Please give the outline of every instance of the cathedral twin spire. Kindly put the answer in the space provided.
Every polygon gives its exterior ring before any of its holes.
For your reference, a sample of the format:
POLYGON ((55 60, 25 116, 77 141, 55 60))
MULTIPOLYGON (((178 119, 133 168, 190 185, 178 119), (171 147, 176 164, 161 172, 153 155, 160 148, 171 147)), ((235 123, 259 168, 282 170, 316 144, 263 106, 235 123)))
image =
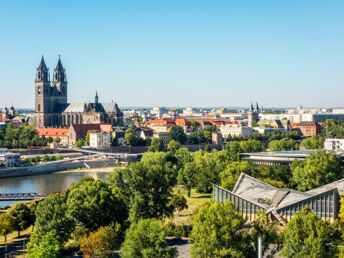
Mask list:
MULTIPOLYGON (((46 65, 44 59, 43 54, 41 60, 39 67, 37 68, 36 81, 37 82, 50 82, 50 79, 49 70, 46 65)), ((59 59, 56 67, 54 70, 54 75, 53 79, 54 83, 61 82, 67 82, 65 71, 65 68, 64 70, 59 54, 59 59)))

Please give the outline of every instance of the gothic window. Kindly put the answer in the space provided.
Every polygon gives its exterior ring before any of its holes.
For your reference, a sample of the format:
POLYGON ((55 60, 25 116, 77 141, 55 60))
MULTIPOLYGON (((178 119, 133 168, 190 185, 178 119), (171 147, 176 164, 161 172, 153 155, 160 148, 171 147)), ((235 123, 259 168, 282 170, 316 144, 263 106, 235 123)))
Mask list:
POLYGON ((37 92, 38 95, 40 95, 41 91, 41 89, 42 88, 38 87, 37 92))
POLYGON ((37 107, 38 112, 42 111, 41 110, 41 107, 39 103, 37 107))

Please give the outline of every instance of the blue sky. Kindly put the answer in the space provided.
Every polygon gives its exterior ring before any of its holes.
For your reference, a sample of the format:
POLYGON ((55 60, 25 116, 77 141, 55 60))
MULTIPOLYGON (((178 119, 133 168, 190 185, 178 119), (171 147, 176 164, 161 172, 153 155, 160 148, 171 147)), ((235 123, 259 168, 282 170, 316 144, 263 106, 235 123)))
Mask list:
POLYGON ((257 101, 264 106, 344 106, 344 1, 307 1, 299 0, 269 1, 191 0, 85 1, 78 0, 38 1, 0 0, 0 106, 13 104, 18 107, 33 107, 34 101, 33 86, 36 68, 43 53, 51 72, 56 65, 60 53, 69 81, 69 101, 74 102, 92 101, 96 89, 102 101, 116 100, 120 106, 247 106, 251 101, 257 101))

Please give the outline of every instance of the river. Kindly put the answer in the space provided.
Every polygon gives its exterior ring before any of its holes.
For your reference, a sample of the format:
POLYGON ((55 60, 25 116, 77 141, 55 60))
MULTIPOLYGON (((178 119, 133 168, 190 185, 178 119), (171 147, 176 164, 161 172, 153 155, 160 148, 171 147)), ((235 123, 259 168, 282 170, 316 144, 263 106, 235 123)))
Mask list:
MULTIPOLYGON (((79 181, 82 177, 88 176, 99 179, 104 180, 106 176, 110 172, 100 171, 102 172, 76 171, 63 171, 55 173, 42 175, 19 177, 0 179, 0 193, 19 193, 30 192, 45 196, 51 193, 60 192, 68 188, 71 184, 79 181)), ((0 207, 8 206, 14 202, 4 201, 0 202, 0 207)))

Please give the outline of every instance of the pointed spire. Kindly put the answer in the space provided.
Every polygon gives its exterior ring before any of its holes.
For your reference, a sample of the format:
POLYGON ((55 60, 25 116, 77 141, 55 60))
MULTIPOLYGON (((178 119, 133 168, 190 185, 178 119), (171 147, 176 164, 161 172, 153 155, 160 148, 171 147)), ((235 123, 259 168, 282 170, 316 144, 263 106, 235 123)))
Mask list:
POLYGON ((62 64, 60 54, 59 57, 57 65, 55 69, 56 70, 63 72, 64 72, 64 69, 62 64))
POLYGON ((44 56, 42 55, 41 61, 39 66, 38 69, 45 70, 47 70, 48 69, 46 65, 44 60, 44 56))
POLYGON ((39 67, 37 69, 36 78, 36 82, 48 82, 50 81, 49 74, 49 70, 46 65, 44 59, 43 54, 41 60, 39 67))
POLYGON ((54 81, 55 83, 60 82, 67 82, 65 71, 65 70, 62 64, 60 54, 59 57, 58 62, 54 70, 54 81))
POLYGON ((98 94, 96 90, 95 99, 95 104, 98 104, 98 94))
POLYGON ((254 108, 251 100, 251 106, 250 111, 253 112, 254 112, 254 108))
POLYGON ((256 112, 260 113, 258 112, 260 112, 259 106, 257 101, 256 104, 256 112))

